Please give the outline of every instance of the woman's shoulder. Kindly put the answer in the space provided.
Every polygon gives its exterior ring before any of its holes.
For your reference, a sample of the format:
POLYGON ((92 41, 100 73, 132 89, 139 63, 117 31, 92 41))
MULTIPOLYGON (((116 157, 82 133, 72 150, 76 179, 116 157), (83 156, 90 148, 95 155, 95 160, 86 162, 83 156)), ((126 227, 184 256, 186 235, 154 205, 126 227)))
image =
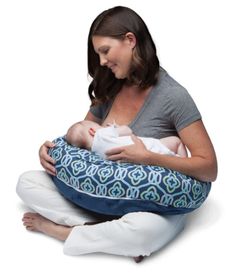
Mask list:
MULTIPOLYGON (((186 110, 190 111, 189 112, 193 111, 197 111, 197 108, 195 103, 193 99, 186 89, 167 73, 167 71, 162 68, 160 70, 159 77, 159 81, 155 87, 153 92, 151 101, 154 106, 158 105, 162 111, 163 112, 169 114, 167 113, 172 113, 176 111, 181 112, 181 109, 186 110)), ((199 115, 199 112, 195 112, 198 113, 199 115)))
POLYGON ((164 68, 160 67, 159 74, 159 76, 157 84, 155 85, 155 89, 166 94, 167 93, 173 93, 173 91, 187 93, 187 91, 185 87, 184 87, 171 76, 169 74, 164 68))
POLYGON ((167 104, 174 101, 175 102, 179 102, 186 101, 191 97, 189 93, 185 87, 184 87, 179 83, 172 77, 171 77, 165 69, 161 68, 160 69, 159 74, 159 78, 157 84, 154 86, 152 96, 152 101, 157 102, 161 101, 162 105, 165 103, 167 104))

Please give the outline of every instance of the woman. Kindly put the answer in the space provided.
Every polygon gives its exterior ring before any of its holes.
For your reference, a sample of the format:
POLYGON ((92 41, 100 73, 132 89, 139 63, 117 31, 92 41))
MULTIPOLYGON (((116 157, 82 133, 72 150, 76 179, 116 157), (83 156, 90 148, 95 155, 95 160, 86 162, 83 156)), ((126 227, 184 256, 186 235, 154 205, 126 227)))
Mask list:
MULTIPOLYGON (((129 126, 137 136, 161 138, 173 135, 178 135, 191 153, 191 157, 183 158, 162 155, 148 151, 140 139, 135 136, 133 145, 112 149, 106 153, 110 160, 162 166, 182 173, 203 181, 215 181, 217 174, 217 162, 213 146, 201 119, 201 116, 194 102, 186 90, 167 74, 165 70, 160 68, 155 46, 147 27, 141 18, 131 9, 123 7, 115 7, 101 13, 94 21, 90 29, 88 40, 88 68, 92 81, 89 87, 89 94, 92 104, 85 118, 103 125, 110 123, 115 119, 117 124, 129 126)), ((102 252, 121 255, 133 256, 137 262, 165 245, 170 241, 184 228, 185 220, 185 215, 162 216, 153 213, 143 212, 130 213, 120 218, 110 218, 98 216, 73 205, 64 199, 57 191, 50 177, 47 173, 55 175, 54 161, 47 153, 49 149, 55 145, 47 140, 40 148, 39 153, 41 163, 46 172, 40 171, 32 171, 21 174, 16 191, 27 205, 38 213, 26 213, 23 218, 24 224, 28 230, 36 230, 61 240, 65 241, 64 252, 71 255, 76 255, 94 252, 102 252)))

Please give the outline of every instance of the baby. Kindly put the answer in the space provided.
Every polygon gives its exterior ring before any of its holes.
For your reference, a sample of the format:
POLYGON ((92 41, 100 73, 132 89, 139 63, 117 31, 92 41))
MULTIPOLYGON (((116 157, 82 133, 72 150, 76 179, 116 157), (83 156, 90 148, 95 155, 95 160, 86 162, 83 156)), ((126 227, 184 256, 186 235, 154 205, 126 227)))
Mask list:
MULTIPOLYGON (((113 148, 129 145, 134 143, 131 137, 132 131, 128 126, 124 125, 108 124, 108 126, 104 127, 92 121, 86 120, 82 121, 74 124, 69 128, 65 137, 68 143, 74 146, 87 149, 92 151, 98 153, 101 157, 106 158, 105 152, 113 148)), ((177 136, 169 136, 169 137, 158 139, 143 137, 139 137, 142 141, 148 150, 158 153, 163 154, 183 157, 187 157, 187 152, 185 147, 181 141, 177 136)))

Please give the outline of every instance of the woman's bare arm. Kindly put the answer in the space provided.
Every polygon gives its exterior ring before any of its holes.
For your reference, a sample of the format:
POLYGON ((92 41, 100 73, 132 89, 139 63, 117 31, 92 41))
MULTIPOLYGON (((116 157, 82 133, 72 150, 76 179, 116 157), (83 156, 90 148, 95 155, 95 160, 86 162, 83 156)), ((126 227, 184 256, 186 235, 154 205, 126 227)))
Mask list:
POLYGON ((217 161, 215 152, 213 146, 205 128, 202 121, 200 120, 193 123, 180 131, 179 134, 180 138, 183 143, 189 150, 191 154, 191 157, 187 158, 172 157, 164 155, 157 154, 149 151, 149 153, 146 157, 150 164, 154 164, 175 170, 194 177, 200 180, 205 181, 215 181, 217 174, 217 161))
MULTIPOLYGON (((40 162, 42 166, 48 173, 52 175, 56 175, 56 170, 54 166, 54 160, 48 155, 48 151, 49 149, 54 147, 54 145, 52 142, 48 141, 47 141, 40 147, 39 152, 39 154, 40 162)), ((100 121, 102 120, 96 117, 90 112, 88 112, 85 118, 86 120, 90 120, 98 123, 102 122, 100 121)))
POLYGON ((179 136, 183 143, 190 150, 191 157, 180 157, 164 155, 152 152, 148 150, 140 139, 132 134, 134 144, 126 146, 111 149, 106 152, 107 158, 114 161, 118 160, 122 162, 129 162, 139 164, 143 164, 160 166, 181 172, 182 173, 193 177, 202 181, 215 181, 217 174, 217 162, 215 152, 213 146, 205 128, 201 120, 199 120, 191 124, 179 132, 179 136))

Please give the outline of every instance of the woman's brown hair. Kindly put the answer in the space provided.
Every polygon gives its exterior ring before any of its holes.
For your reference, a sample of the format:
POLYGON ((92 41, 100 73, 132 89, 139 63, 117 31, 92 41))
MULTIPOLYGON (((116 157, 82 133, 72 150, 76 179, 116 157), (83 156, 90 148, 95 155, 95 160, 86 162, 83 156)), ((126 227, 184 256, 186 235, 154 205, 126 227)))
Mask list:
POLYGON ((106 10, 97 16, 91 26, 88 37, 88 73, 93 79, 89 86, 88 91, 92 104, 103 103, 113 98, 120 90, 124 83, 128 81, 129 84, 137 85, 141 88, 146 88, 156 84, 157 82, 159 67, 159 61, 156 52, 156 48, 152 38, 146 25, 139 15, 129 8, 120 6, 119 6, 106 10), (126 33, 131 32, 136 36, 136 45, 133 51, 133 56, 129 76, 125 79, 116 79, 114 75, 109 68, 100 65, 98 54, 95 51, 92 42, 92 37, 96 35, 109 37, 117 39, 123 40, 126 33))

